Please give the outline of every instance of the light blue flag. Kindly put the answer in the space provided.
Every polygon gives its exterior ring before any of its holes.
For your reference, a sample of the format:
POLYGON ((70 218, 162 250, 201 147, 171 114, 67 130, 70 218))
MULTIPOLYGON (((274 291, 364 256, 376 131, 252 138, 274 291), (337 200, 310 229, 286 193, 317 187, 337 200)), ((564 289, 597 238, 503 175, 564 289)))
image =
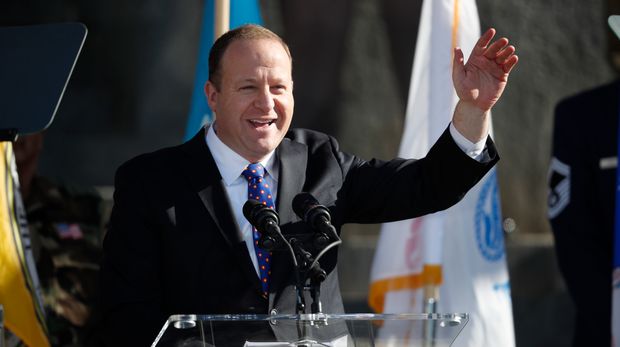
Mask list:
MULTIPOLYGON (((204 90, 204 85, 208 79, 208 57, 210 48, 214 41, 214 0, 205 0, 204 6, 203 21, 200 38, 200 43, 198 59, 189 115, 185 133, 184 140, 190 139, 201 128, 203 124, 210 122, 212 118, 211 112, 206 101, 204 90)), ((230 0, 230 27, 235 28, 246 23, 262 24, 258 0, 230 0)))

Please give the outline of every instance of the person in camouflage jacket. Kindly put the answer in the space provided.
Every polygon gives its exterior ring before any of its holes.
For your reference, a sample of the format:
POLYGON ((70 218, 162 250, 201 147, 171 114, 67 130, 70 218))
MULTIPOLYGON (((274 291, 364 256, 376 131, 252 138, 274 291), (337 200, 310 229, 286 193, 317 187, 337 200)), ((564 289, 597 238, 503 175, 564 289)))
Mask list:
POLYGON ((59 183, 36 174, 39 154, 42 148, 43 133, 20 137, 14 145, 22 195, 27 216, 33 251, 45 306, 46 322, 52 346, 101 346, 101 335, 99 331, 98 292, 99 263, 101 255, 101 244, 103 236, 103 200, 95 189, 78 187, 59 183))

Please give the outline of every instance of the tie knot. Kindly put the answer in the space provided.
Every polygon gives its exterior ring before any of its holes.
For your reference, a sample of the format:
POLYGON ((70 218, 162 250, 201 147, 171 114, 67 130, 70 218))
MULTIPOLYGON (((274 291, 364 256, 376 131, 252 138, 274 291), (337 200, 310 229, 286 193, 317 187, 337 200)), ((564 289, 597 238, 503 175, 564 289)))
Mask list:
POLYGON ((242 173, 242 174, 248 181, 254 178, 263 177, 265 172, 265 170, 263 166, 259 163, 252 163, 247 166, 242 173))

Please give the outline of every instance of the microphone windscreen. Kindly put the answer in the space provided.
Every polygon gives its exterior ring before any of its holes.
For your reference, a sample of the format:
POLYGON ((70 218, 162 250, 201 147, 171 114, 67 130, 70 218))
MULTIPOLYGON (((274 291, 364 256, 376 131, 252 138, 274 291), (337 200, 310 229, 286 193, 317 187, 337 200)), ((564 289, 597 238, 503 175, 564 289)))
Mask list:
POLYGON ((303 192, 295 196, 292 203, 293 210, 300 219, 305 220, 308 210, 313 207, 319 205, 319 203, 317 199, 309 193, 303 192))
POLYGON ((256 210, 257 206, 261 206, 263 205, 259 202, 255 200, 250 199, 246 201, 246 202, 243 206, 242 210, 245 217, 252 225, 256 224, 255 218, 256 210))

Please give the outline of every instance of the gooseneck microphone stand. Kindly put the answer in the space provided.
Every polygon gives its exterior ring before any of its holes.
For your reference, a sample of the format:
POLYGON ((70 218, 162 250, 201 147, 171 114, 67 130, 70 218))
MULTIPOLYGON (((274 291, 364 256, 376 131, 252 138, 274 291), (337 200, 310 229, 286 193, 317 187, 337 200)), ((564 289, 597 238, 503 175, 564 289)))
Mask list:
POLYGON ((294 237, 290 237, 288 241, 292 247, 296 259, 297 285, 296 284, 298 297, 303 303, 297 313, 304 312, 305 310, 305 302, 303 294, 305 290, 310 291, 310 294, 313 301, 311 305, 311 313, 321 313, 320 294, 320 285, 326 278, 326 273, 320 266, 317 259, 313 258, 311 253, 305 250, 303 243, 294 237), (307 284, 309 280, 309 285, 307 284))
POLYGON ((268 251, 286 249, 290 254, 295 270, 296 314, 304 313, 306 308, 304 291, 309 291, 312 299, 311 314, 321 313, 322 309, 320 299, 320 286, 327 276, 326 272, 320 266, 319 259, 331 249, 342 243, 335 229, 331 224, 331 219, 328 209, 322 205, 309 193, 299 193, 293 201, 293 208, 295 212, 313 231, 312 235, 305 234, 283 235, 279 227, 279 218, 277 212, 253 200, 248 200, 243 207, 244 216, 261 234, 259 241, 259 246, 268 251), (318 255, 314 258, 309 249, 318 255))
POLYGON ((259 231, 261 236, 258 241, 259 247, 267 251, 271 251, 281 249, 287 249, 291 255, 294 267, 296 299, 296 314, 305 312, 305 302, 303 292, 303 284, 305 280, 302 280, 299 262, 295 250, 292 245, 297 243, 295 237, 289 240, 282 235, 279 225, 279 217, 276 211, 265 206, 259 202, 251 199, 246 201, 242 209, 245 218, 259 231))
POLYGON ((313 247, 317 254, 315 258, 312 257, 312 253, 305 251, 299 243, 293 247, 298 258, 300 277, 302 281, 299 286, 309 291, 312 299, 311 309, 311 313, 321 313, 320 290, 321 283, 326 279, 327 275, 325 271, 320 267, 319 259, 331 249, 337 246, 342 242, 331 222, 331 217, 328 209, 317 201, 311 194, 303 192, 297 195, 293 200, 293 209, 297 216, 310 226, 313 231, 313 235, 309 244, 313 247), (309 285, 305 284, 309 281, 309 285))
MULTIPOLYGON (((306 308, 304 291, 309 291, 312 299, 311 314, 320 314, 322 310, 320 298, 320 286, 327 276, 326 272, 320 267, 319 260, 327 251, 341 243, 335 228, 331 225, 329 211, 308 193, 300 193, 293 201, 293 208, 295 212, 314 231, 309 238, 307 233, 296 235, 282 235, 279 225, 279 217, 276 211, 265 206, 254 200, 248 200, 243 207, 243 213, 246 218, 261 234, 258 243, 261 248, 269 251, 286 248, 290 253, 295 269, 296 314, 303 314, 306 308), (306 248, 311 247, 317 254, 316 258, 306 248)), ((306 326, 297 320, 297 332, 300 337, 306 337, 306 326)))

